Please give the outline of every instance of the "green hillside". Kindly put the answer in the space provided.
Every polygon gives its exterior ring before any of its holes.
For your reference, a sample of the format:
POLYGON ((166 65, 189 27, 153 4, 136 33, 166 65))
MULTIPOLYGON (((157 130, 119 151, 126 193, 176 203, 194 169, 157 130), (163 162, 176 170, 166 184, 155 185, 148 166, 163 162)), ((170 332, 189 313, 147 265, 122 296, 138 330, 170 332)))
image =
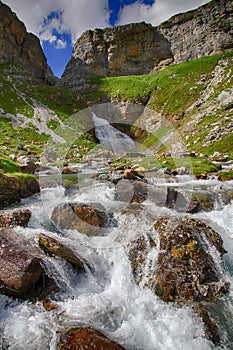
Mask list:
MULTIPOLYGON (((233 50, 219 55, 211 56, 180 64, 169 66, 163 70, 152 74, 140 76, 127 76, 106 78, 94 77, 90 79, 89 83, 94 84, 97 88, 95 92, 78 93, 59 87, 46 84, 31 77, 27 72, 12 64, 0 64, 0 125, 1 129, 0 142, 0 156, 7 156, 18 152, 17 146, 22 143, 26 154, 28 148, 38 158, 50 137, 54 137, 54 131, 59 126, 70 116, 76 112, 94 104, 115 100, 141 103, 164 116, 178 131, 187 147, 187 149, 210 156, 226 156, 233 159, 233 113, 232 84, 233 50)), ((153 147, 155 141, 144 135, 144 142, 147 147, 153 147)), ((133 128, 126 131, 134 134, 133 128)), ((85 138, 81 138, 84 146, 85 146, 85 138)))

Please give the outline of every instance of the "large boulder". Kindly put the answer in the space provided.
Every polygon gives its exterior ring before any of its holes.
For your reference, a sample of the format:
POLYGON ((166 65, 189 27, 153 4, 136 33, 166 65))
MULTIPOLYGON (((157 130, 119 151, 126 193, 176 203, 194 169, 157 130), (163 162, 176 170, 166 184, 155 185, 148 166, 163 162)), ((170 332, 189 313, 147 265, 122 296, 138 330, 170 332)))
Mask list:
POLYGON ((26 251, 22 249, 5 238, 0 235, 0 292, 4 293, 8 295, 17 297, 25 295, 30 288, 37 282, 42 272, 42 269, 40 265, 39 260, 31 255, 26 251))
POLYGON ((201 207, 197 201, 189 201, 179 192, 170 187, 166 186, 156 186, 149 184, 145 181, 122 179, 116 185, 116 200, 130 203, 134 202, 141 203, 148 199, 152 202, 157 206, 162 207, 166 207, 174 209, 181 212, 188 212, 193 213, 199 211, 201 207))
POLYGON ((34 161, 30 158, 25 156, 21 156, 17 158, 17 160, 19 164, 19 169, 22 173, 33 174, 34 174, 37 168, 37 166, 34 161))
POLYGON ((80 258, 74 253, 72 249, 66 246, 60 242, 56 239, 42 233, 40 233, 39 238, 39 242, 40 246, 41 246, 51 253, 56 255, 66 260, 79 269, 83 270, 84 268, 84 264, 81 258, 80 258))
POLYGON ((103 206, 97 203, 65 203, 67 204, 62 204, 54 208, 51 215, 51 218, 55 225, 61 229, 73 229, 91 236, 92 235, 98 235, 101 229, 104 225, 107 219, 107 215, 103 206))
POLYGON ((0 174, 0 208, 2 208, 5 206, 10 204, 19 202, 20 200, 21 181, 16 177, 14 176, 5 175, 1 173, 0 174))
POLYGON ((20 192, 20 196, 21 198, 25 198, 33 196, 35 194, 40 192, 40 185, 36 178, 32 178, 28 177, 30 178, 26 178, 24 182, 22 184, 20 192))
POLYGON ((157 242, 155 237, 150 236, 149 238, 145 236, 140 237, 131 243, 129 249, 129 258, 131 262, 132 271, 137 284, 150 288, 165 301, 209 300, 217 297, 223 293, 227 292, 229 288, 229 283, 221 279, 221 271, 224 266, 218 266, 216 261, 209 252, 214 250, 219 257, 219 262, 225 252, 222 240, 218 233, 201 221, 184 217, 180 218, 172 217, 170 218, 162 217, 157 220, 155 226, 159 242, 157 242), (152 249, 156 252, 152 255, 152 249), (155 259, 150 258, 154 255, 155 259))
POLYGON ((59 349, 66 350, 88 349, 89 350, 125 350, 122 346, 106 337, 103 333, 97 330, 87 327, 80 327, 78 328, 70 329, 62 335, 60 343, 58 345, 59 349))
POLYGON ((27 209, 18 209, 16 210, 9 210, 0 212, 0 227, 4 227, 21 226, 27 226, 28 223, 31 217, 31 211, 27 209))

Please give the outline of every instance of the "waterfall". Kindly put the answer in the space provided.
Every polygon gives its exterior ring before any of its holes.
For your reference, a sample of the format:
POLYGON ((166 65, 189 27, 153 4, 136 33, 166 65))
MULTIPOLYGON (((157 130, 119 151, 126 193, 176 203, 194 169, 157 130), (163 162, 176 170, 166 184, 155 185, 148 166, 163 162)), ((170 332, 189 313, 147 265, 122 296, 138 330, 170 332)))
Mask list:
POLYGON ((92 112, 93 116, 93 120, 95 128, 96 137, 97 137, 101 145, 110 149, 116 154, 131 150, 135 148, 135 144, 133 140, 127 135, 121 132, 112 126, 111 126, 107 120, 98 117, 92 112))

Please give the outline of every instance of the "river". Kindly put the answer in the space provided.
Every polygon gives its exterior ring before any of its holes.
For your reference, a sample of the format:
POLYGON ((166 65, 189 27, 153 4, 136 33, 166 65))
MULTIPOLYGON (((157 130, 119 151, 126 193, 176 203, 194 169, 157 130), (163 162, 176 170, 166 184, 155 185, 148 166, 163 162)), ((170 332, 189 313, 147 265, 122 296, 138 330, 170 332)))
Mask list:
MULTIPOLYGON (((188 350, 233 349, 233 333, 232 329, 233 307, 233 203, 226 203, 224 193, 233 192, 233 181, 219 183, 215 177, 208 180, 196 180, 190 176, 179 176, 171 182, 163 178, 149 178, 152 183, 167 186, 172 186, 179 190, 192 192, 198 190, 212 195, 214 206, 212 210, 187 215, 204 220, 222 236, 227 253, 224 257, 226 267, 225 278, 231 282, 230 292, 216 303, 210 304, 209 308, 219 326, 222 340, 221 346, 215 346, 206 339, 203 324, 189 305, 180 307, 170 303, 165 303, 148 289, 137 286, 134 282, 128 257, 124 247, 134 238, 153 229, 156 217, 163 215, 182 215, 170 209, 155 207, 148 198, 142 205, 138 214, 124 211, 126 204, 116 202, 114 198, 114 185, 107 181, 100 181, 89 176, 91 172, 105 172, 105 162, 102 158, 87 162, 89 166, 80 165, 82 172, 78 175, 82 186, 69 192, 60 184, 42 188, 41 194, 23 200, 19 207, 29 208, 33 213, 28 228, 16 228, 18 234, 33 246, 38 247, 38 235, 42 232, 59 239, 88 261, 91 267, 84 273, 77 273, 66 261, 56 257, 47 257, 47 269, 54 277, 61 290, 52 297, 58 308, 49 312, 45 310, 41 302, 23 301, 0 295, 0 322, 2 349, 17 350, 55 350, 59 341, 59 332, 67 328, 82 325, 87 325, 102 330, 110 338, 121 344, 128 350, 188 350), (110 226, 99 236, 90 237, 73 230, 65 230, 61 233, 50 221, 51 210, 60 203, 77 201, 84 202, 99 202, 114 215, 117 225, 110 226)), ((40 176, 45 179, 55 178, 56 168, 53 175, 43 171, 40 176)), ((155 247, 153 252, 155 260, 158 252, 155 247)))

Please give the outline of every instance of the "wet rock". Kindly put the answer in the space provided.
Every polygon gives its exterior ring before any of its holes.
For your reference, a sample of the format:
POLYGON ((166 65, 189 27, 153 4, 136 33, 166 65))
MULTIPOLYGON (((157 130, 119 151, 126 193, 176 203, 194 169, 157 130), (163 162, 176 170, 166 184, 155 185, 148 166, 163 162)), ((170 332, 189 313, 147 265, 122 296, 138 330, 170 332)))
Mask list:
POLYGON ((21 182, 17 177, 13 176, 5 175, 0 173, 0 208, 2 208, 7 205, 14 203, 16 203, 20 201, 20 196, 21 182))
POLYGON ((189 173, 189 171, 186 167, 182 166, 176 169, 177 176, 178 175, 188 175, 189 173))
POLYGON ((76 174, 80 173, 80 170, 76 168, 72 168, 68 166, 64 166, 62 170, 62 174, 76 174))
POLYGON ((66 203, 54 208, 51 217, 52 221, 61 229, 72 229, 77 230, 88 235, 97 235, 100 231, 101 227, 103 227, 105 222, 107 219, 107 215, 103 206, 97 203, 66 203))
POLYGON ((183 217, 184 218, 161 218, 156 222, 155 227, 159 236, 160 244, 160 251, 158 257, 158 265, 154 287, 154 292, 166 301, 173 300, 197 300, 214 298, 228 291, 229 286, 228 282, 221 280, 219 268, 208 251, 209 246, 215 250, 220 259, 225 252, 221 237, 213 230, 204 223, 200 221, 183 217))
POLYGON ((218 327, 215 321, 203 307, 194 307, 194 311, 201 317, 202 321, 204 324, 205 331, 207 338, 211 341, 216 345, 219 345, 220 343, 220 336, 218 327))
POLYGON ((103 333, 97 330, 87 327, 80 327, 78 328, 71 329, 62 335, 60 343, 58 345, 59 349, 64 350, 88 349, 89 350, 125 350, 122 346, 106 337, 103 333))
POLYGON ((51 311, 57 309, 57 305, 53 302, 51 302, 48 298, 44 298, 39 301, 43 304, 43 305, 46 311, 51 311))
POLYGON ((122 179, 122 180, 117 183, 116 188, 116 194, 115 196, 116 200, 130 203, 134 202, 141 203, 148 199, 152 202, 157 206, 162 207, 166 207, 174 209, 181 212, 188 212, 193 213, 199 211, 201 208, 198 201, 190 201, 185 198, 182 194, 173 189, 169 187, 163 186, 155 186, 147 183, 143 181, 122 179))
POLYGON ((27 209, 19 209, 17 210, 9 210, 0 212, 0 227, 4 227, 21 226, 27 226, 28 223, 31 217, 31 211, 27 209))
POLYGON ((84 264, 82 260, 74 253, 72 249, 59 242, 58 240, 48 236, 42 233, 40 233, 39 238, 39 244, 51 253, 52 253, 66 260, 79 269, 83 270, 84 268, 84 264))
POLYGON ((156 233, 145 235, 130 243, 128 254, 135 282, 142 287, 146 287, 152 290, 166 302, 172 301, 185 302, 189 300, 195 301, 206 300, 213 300, 222 294, 227 292, 229 288, 229 283, 221 279, 221 273, 223 266, 217 266, 216 260, 220 260, 225 251, 221 237, 213 230, 204 223, 197 220, 183 217, 179 218, 174 217, 170 218, 160 217, 155 224, 156 233), (215 261, 208 250, 214 251, 219 256, 215 261))
POLYGON ((25 156, 21 156, 17 158, 17 160, 19 164, 19 169, 22 173, 33 174, 34 174, 37 168, 37 166, 34 161, 30 158, 25 156))
POLYGON ((136 180, 139 179, 144 178, 145 174, 144 175, 144 170, 143 168, 140 168, 136 169, 126 169, 124 173, 123 178, 132 180, 136 180))
POLYGON ((29 178, 25 180, 21 187, 20 193, 20 197, 22 198, 26 198, 34 195, 35 194, 40 192, 40 186, 39 182, 35 179, 31 179, 29 178))
POLYGON ((0 292, 4 293, 11 296, 21 296, 25 294, 38 280, 42 272, 42 269, 38 260, 27 252, 23 250, 18 246, 14 244, 6 239, 0 235, 0 292))

